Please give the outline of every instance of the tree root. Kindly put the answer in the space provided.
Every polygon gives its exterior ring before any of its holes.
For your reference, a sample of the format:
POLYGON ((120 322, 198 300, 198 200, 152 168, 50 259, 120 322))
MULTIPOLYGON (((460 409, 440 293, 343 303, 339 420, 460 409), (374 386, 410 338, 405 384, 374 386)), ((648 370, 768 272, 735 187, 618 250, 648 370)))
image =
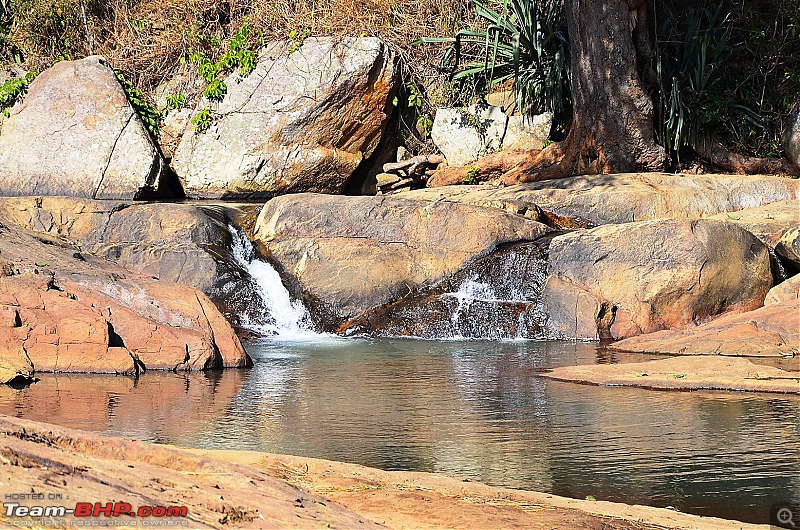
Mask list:
POLYGON ((795 177, 800 177, 800 171, 787 158, 759 158, 746 156, 731 152, 720 143, 699 146, 696 151, 703 157, 709 159, 712 163, 726 171, 737 174, 753 175, 758 174, 765 174, 795 177))
POLYGON ((508 185, 523 182, 530 182, 566 176, 566 172, 553 171, 554 167, 559 165, 564 156, 561 144, 552 144, 543 150, 511 150, 490 154, 469 165, 461 166, 447 166, 436 171, 428 182, 428 187, 436 187, 466 183, 469 173, 473 173, 474 183, 500 180, 508 185))

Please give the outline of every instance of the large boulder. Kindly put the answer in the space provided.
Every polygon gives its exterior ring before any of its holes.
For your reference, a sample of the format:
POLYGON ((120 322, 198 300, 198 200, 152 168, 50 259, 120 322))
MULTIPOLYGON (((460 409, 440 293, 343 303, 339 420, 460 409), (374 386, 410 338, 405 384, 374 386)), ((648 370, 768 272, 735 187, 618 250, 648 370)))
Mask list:
POLYGON ((325 314, 330 327, 378 306, 394 301, 449 275, 504 243, 535 240, 550 230, 542 224, 488 208, 443 202, 431 203, 384 197, 354 197, 302 194, 276 198, 266 204, 256 223, 256 235, 274 260, 313 300, 318 313, 325 314))
POLYGON ((609 225, 556 237, 551 242, 548 269, 549 276, 543 292, 543 302, 553 328, 567 337, 598 339, 619 339, 666 329, 682 329, 724 312, 743 312, 760 307, 773 282, 768 248, 753 235, 731 223, 707 220, 655 220, 619 225, 609 225))
POLYGON ((787 157, 800 171, 800 103, 797 103, 790 115, 783 137, 783 146, 787 157))
POLYGON ((631 338, 616 343, 610 348, 622 351, 663 353, 679 355, 714 355, 772 357, 784 358, 800 355, 800 299, 794 298, 760 308, 746 313, 725 315, 700 326, 684 330, 667 330, 631 338))
POLYGON ((113 71, 101 56, 92 56, 78 61, 61 61, 39 75, 31 84, 23 100, 10 109, 9 117, 0 122, 0 195, 12 196, 27 195, 57 195, 104 199, 131 199, 157 191, 165 174, 163 161, 157 148, 126 96, 113 71))
MULTIPOLYGON (((6 264, 0 274, 0 314, 5 315, 0 324, 0 343, 21 345, 36 371, 123 372, 138 372, 145 369, 182 370, 201 370, 248 365, 250 361, 231 327, 206 296, 192 288, 147 277, 77 250, 75 246, 41 235, 35 237, 23 230, 3 225, 0 229, 0 252, 6 264)), ((17 358, 14 349, 0 352, 0 359, 17 358)))
POLYGON ((242 262, 235 254, 236 246, 231 228, 245 212, 258 207, 254 205, 206 205, 104 201, 58 197, 13 197, 0 199, 0 219, 35 232, 45 233, 76 245, 82 250, 114 262, 126 268, 152 277, 193 287, 206 294, 232 323, 239 324, 243 317, 253 321, 264 313, 263 303, 256 294, 251 279, 242 262))
POLYGON ((624 223, 663 218, 699 218, 757 207, 780 201, 800 200, 800 180, 769 176, 721 175, 680 175, 657 173, 636 174, 593 175, 543 181, 498 188, 487 186, 449 186, 406 192, 402 197, 430 200, 451 200, 470 203, 480 201, 514 202, 529 209, 539 208, 546 214, 560 219, 573 220, 573 224, 589 226, 624 223))
POLYGON ((397 84, 398 62, 387 46, 376 38, 345 39, 308 38, 298 50, 290 52, 285 43, 272 43, 260 54, 255 70, 241 80, 237 71, 225 80, 229 91, 220 103, 202 101, 198 109, 213 109, 214 123, 206 132, 196 132, 190 126, 183 136, 173 159, 173 166, 181 179, 188 196, 205 198, 267 198, 277 194, 308 191, 328 193, 340 193, 357 166, 375 150, 381 137, 397 84))

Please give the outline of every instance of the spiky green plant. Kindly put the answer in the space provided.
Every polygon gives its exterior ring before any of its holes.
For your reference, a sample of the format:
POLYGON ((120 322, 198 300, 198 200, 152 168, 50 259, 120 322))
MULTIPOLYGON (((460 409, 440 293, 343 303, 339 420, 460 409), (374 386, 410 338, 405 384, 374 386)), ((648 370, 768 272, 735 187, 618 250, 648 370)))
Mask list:
POLYGON ((570 86, 570 51, 563 0, 504 0, 492 6, 473 0, 476 14, 488 24, 486 28, 466 28, 447 38, 425 38, 417 41, 423 43, 451 43, 442 60, 442 66, 455 69, 452 79, 457 80, 472 79, 478 88, 487 91, 494 86, 513 79, 517 108, 528 114, 550 111, 554 113, 554 130, 563 134, 568 129, 572 113, 572 102, 570 86), (471 55, 469 49, 482 49, 482 56, 471 55))
POLYGON ((657 81, 655 97, 656 101, 655 122, 659 142, 678 160, 681 148, 688 147, 693 149, 725 130, 732 132, 736 121, 746 120, 750 126, 760 128, 764 126, 760 117, 754 110, 738 101, 732 93, 723 86, 724 70, 733 53, 728 38, 729 24, 732 14, 721 5, 713 11, 707 8, 686 11, 686 28, 682 31, 677 28, 675 15, 664 5, 668 16, 661 28, 653 62, 657 81))

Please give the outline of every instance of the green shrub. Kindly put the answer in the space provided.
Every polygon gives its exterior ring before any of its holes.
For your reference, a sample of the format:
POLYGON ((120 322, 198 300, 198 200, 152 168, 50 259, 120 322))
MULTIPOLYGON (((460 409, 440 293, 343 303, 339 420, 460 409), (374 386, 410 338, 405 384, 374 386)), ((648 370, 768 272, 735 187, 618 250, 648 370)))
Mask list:
POLYGON ((133 86, 133 85, 122 71, 114 69, 116 76, 126 95, 129 102, 142 121, 151 136, 155 139, 159 138, 162 119, 162 113, 147 101, 141 92, 133 86))
POLYGON ((35 73, 29 72, 24 77, 16 78, 12 78, 0 85, 0 111, 6 116, 8 116, 8 109, 16 103, 24 94, 27 90, 28 86, 35 77, 35 73))
MULTIPOLYGON (((236 79, 237 83, 252 72, 256 65, 256 54, 249 40, 250 34, 249 24, 245 22, 237 33, 228 43, 227 49, 216 62, 210 61, 202 51, 192 53, 189 57, 189 61, 197 65, 199 75, 205 80, 207 84, 203 91, 203 95, 206 99, 217 102, 223 100, 227 92, 228 88, 226 84, 220 77, 234 69, 239 67, 239 74, 236 79)), ((196 132, 203 132, 210 127, 214 119, 212 111, 208 109, 203 109, 191 120, 196 132)), ((263 44, 263 34, 258 32, 259 42, 263 44)), ((216 40, 212 44, 218 47, 222 44, 220 40, 216 40)))
POLYGON ((566 27, 566 17, 562 0, 505 0, 494 9, 478 0, 473 0, 475 12, 489 26, 463 29, 450 38, 423 38, 418 43, 451 43, 442 60, 442 67, 456 68, 452 80, 470 80, 480 95, 487 93, 493 86, 512 81, 516 97, 517 107, 523 112, 531 114, 549 111, 554 114, 554 131, 559 135, 564 135, 568 129, 572 115, 570 79, 570 53, 566 27), (476 49, 482 50, 482 58, 469 51, 476 49))
POLYGON ((724 9, 721 5, 713 11, 706 9, 689 9, 685 14, 686 28, 681 31, 675 26, 676 16, 670 12, 661 29, 653 61, 657 81, 655 97, 655 123, 659 142, 679 161, 681 147, 695 148, 700 144, 709 141, 723 130, 731 130, 733 119, 742 118, 749 120, 751 127, 763 128, 763 123, 757 113, 737 100, 730 91, 726 90, 723 81, 723 74, 732 56, 732 50, 728 37, 732 12, 724 9))

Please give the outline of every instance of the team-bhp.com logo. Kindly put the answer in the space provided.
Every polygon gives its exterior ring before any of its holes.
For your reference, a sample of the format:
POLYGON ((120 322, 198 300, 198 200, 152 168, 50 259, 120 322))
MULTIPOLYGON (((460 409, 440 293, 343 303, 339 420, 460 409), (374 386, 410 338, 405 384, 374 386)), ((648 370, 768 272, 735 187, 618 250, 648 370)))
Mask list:
MULTIPOLYGON (((160 524, 167 521, 159 521, 159 519, 176 518, 186 518, 188 514, 188 508, 184 506, 142 506, 134 509, 132 505, 124 502, 106 503, 97 503, 77 502, 74 507, 58 506, 26 506, 12 502, 6 502, 2 504, 7 518, 21 517, 30 518, 61 518, 69 516, 76 518, 88 518, 110 517, 115 518, 124 516, 146 518, 153 518, 157 520, 142 521, 142 526, 184 526, 186 521, 173 522, 168 525, 160 524)), ((73 526, 85 526, 78 520, 73 520, 73 526)), ((136 526, 136 520, 132 518, 130 526, 136 526)), ((128 526, 116 524, 113 526, 128 526)))

